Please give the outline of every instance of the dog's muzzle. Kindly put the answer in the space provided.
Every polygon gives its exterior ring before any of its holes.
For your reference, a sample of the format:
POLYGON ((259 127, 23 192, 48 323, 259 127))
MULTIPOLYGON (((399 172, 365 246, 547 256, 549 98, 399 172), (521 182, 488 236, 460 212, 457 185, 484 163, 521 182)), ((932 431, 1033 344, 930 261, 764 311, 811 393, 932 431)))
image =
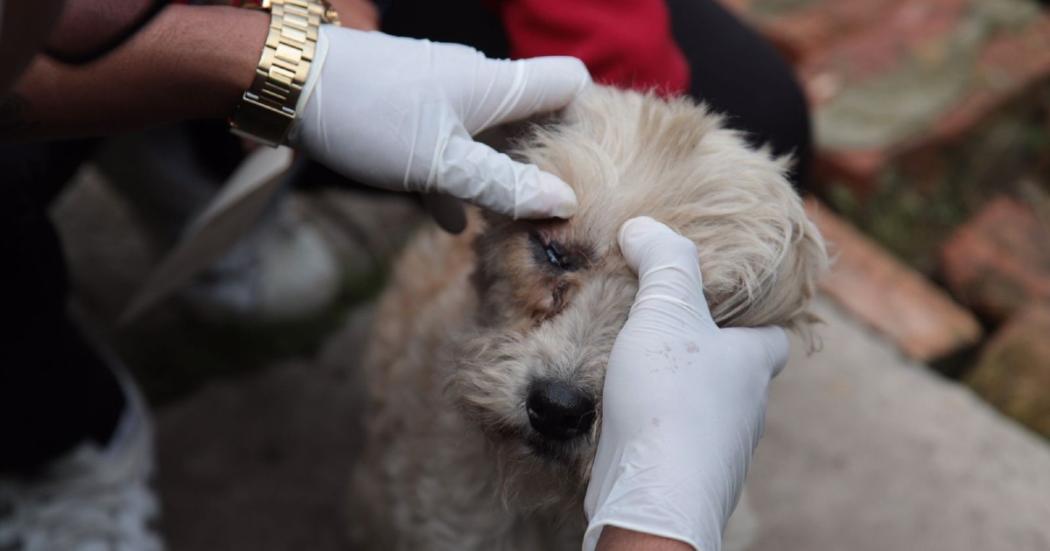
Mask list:
POLYGON ((568 440, 588 433, 595 420, 595 403, 593 398, 587 393, 567 383, 553 380, 542 380, 531 384, 526 403, 528 418, 533 429, 545 438, 553 440, 568 440))

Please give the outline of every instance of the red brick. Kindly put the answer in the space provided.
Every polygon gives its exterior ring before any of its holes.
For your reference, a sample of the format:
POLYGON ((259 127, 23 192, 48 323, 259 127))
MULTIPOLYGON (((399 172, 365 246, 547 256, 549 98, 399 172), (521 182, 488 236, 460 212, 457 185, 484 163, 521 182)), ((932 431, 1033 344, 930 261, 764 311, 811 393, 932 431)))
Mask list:
POLYGON ((874 149, 867 150, 821 151, 816 160, 816 168, 821 177, 828 181, 848 183, 853 190, 861 197, 867 197, 874 193, 878 187, 877 178, 886 168, 890 156, 888 152, 874 149))
MULTIPOLYGON (((898 2, 890 4, 875 2, 880 5, 870 10, 870 18, 866 19, 867 25, 840 35, 836 41, 826 44, 824 48, 810 52, 805 58, 800 69, 807 79, 832 70, 845 81, 852 83, 894 70, 909 56, 936 44, 939 38, 948 36, 961 30, 959 24, 966 7, 966 0, 928 0, 923 2, 898 2)), ((847 6, 853 2, 839 2, 847 6)))
POLYGON ((980 208, 990 195, 1002 192, 1025 167, 1050 160, 1050 155, 1033 151, 1031 141, 1015 137, 1033 135, 1043 119, 1050 120, 1050 104, 1045 104, 1041 90, 1050 90, 1050 13, 1022 0, 997 0, 993 7, 981 0, 723 0, 790 53, 814 109, 817 146, 815 170, 825 198, 909 264, 931 274, 938 268, 939 249, 952 230, 980 208), (1009 147, 1006 142, 1015 138, 1025 143, 1009 147), (998 177, 999 168, 1007 169, 1004 177, 998 177))
POLYGON ((1047 220, 1040 221, 1030 207, 1013 199, 1001 197, 986 205, 977 215, 957 230, 945 245, 941 253, 942 269, 947 285, 958 299, 990 319, 1001 321, 1028 304, 1041 300, 1050 301, 1050 227, 1047 220))
POLYGON ((793 60, 800 60, 827 49, 842 38, 856 34, 871 26, 879 25, 887 19, 887 15, 902 5, 915 2, 908 0, 812 0, 792 9, 771 11, 763 0, 722 0, 731 8, 756 25, 793 60))
POLYGON ((1043 17, 1020 35, 1003 37, 987 45, 981 54, 976 73, 980 81, 988 84, 976 88, 941 118, 931 130, 929 138, 930 142, 949 141, 963 133, 1014 97, 1026 91, 1039 81, 1050 79, 1050 17, 1043 17))
MULTIPOLYGON (((1024 11, 1022 1, 1012 8, 1019 19, 997 34, 979 37, 982 42, 966 46, 972 50, 960 51, 960 44, 970 44, 978 12, 975 0, 813 0, 785 8, 759 0, 724 0, 790 54, 813 106, 819 111, 844 93, 911 70, 919 86, 928 81, 930 90, 944 84, 944 73, 934 68, 940 63, 959 63, 958 72, 967 71, 966 87, 956 99, 931 106, 905 126, 916 130, 893 137, 887 142, 860 146, 821 139, 828 133, 819 133, 819 164, 826 178, 841 180, 863 196, 876 186, 877 177, 893 166, 899 158, 927 148, 942 147, 960 139, 1038 82, 1050 80, 1050 17, 1024 11)), ((892 98, 876 98, 889 113, 895 113, 892 98)), ((826 119, 822 123, 846 128, 855 122, 826 119)), ((986 18, 990 29, 998 28, 986 18)))
MULTIPOLYGON (((969 87, 954 100, 938 107, 936 112, 923 114, 924 120, 917 120, 911 125, 920 130, 901 136, 890 142, 861 148, 825 141, 820 144, 819 163, 825 177, 847 184, 862 197, 872 192, 877 186, 877 178, 905 157, 927 150, 949 148, 961 143, 963 139, 979 129, 981 125, 1041 83, 1050 82, 1050 17, 1044 16, 1016 35, 995 37, 975 52, 978 62, 970 69, 969 87)), ((799 69, 810 97, 817 110, 833 101, 836 95, 851 86, 863 86, 866 81, 883 77, 870 72, 877 68, 890 73, 888 47, 859 36, 857 47, 843 49, 805 64, 799 69), (869 58, 867 64, 858 61, 865 57, 869 58), (885 60, 887 67, 879 66, 885 60)), ((917 74, 915 79, 936 78, 917 74)), ((888 38, 894 34, 886 30, 888 38)))
POLYGON ((985 348, 977 365, 966 377, 966 382, 980 395, 1006 414, 1046 437, 1050 437, 1050 344, 1050 303, 1029 305, 994 335, 985 348))
POLYGON ((831 245, 836 260, 830 273, 821 283, 821 289, 847 310, 895 342, 906 355, 921 361, 937 360, 976 343, 982 335, 981 327, 973 315, 953 302, 949 296, 918 273, 896 259, 875 243, 862 235, 848 223, 834 215, 815 200, 808 199, 807 212, 831 245))

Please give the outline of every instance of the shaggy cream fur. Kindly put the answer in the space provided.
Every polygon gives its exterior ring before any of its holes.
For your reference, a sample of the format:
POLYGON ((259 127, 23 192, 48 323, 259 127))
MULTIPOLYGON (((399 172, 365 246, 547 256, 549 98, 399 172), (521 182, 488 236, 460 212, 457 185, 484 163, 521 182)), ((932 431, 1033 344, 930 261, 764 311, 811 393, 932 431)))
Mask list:
POLYGON ((578 549, 584 529, 582 502, 600 423, 601 391, 607 357, 636 293, 636 278, 625 265, 616 243, 617 230, 625 220, 644 213, 666 223, 697 243, 707 298, 720 325, 781 325, 803 332, 811 319, 805 308, 828 261, 822 240, 784 176, 789 161, 749 147, 740 134, 723 128, 721 118, 687 100, 666 101, 647 95, 595 87, 552 124, 536 126, 512 153, 560 176, 575 189, 581 208, 571 220, 529 222, 473 213, 467 232, 452 237, 430 227, 421 232, 402 257, 378 308, 374 337, 365 365, 370 403, 366 409, 366 448, 353 474, 351 536, 359 549, 512 550, 578 549), (566 383, 595 400, 597 420, 586 435, 554 441, 532 429, 524 402, 533 383, 552 380, 566 383))

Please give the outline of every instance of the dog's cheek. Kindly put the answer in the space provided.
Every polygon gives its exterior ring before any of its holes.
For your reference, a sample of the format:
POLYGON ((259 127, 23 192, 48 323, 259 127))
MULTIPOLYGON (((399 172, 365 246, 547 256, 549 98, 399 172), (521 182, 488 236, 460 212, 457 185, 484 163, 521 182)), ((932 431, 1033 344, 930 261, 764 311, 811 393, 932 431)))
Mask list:
POLYGON ((568 294, 569 285, 560 278, 543 275, 534 275, 528 278, 519 278, 512 285, 514 297, 513 303, 520 314, 521 329, 528 329, 554 316, 564 308, 566 298, 568 294))
POLYGON ((573 274, 548 279, 544 290, 547 294, 542 299, 543 309, 537 313, 537 321, 542 322, 555 317, 567 308, 572 302, 573 297, 579 288, 580 282, 580 275, 573 274))
POLYGON ((523 284, 520 288, 523 294, 521 302, 526 313, 532 325, 547 318, 553 310, 557 307, 555 297, 547 290, 546 285, 531 285, 523 284))
POLYGON ((574 286, 571 281, 565 280, 559 280, 553 283, 551 294, 551 307, 547 315, 548 318, 558 314, 564 309, 569 302, 574 286))

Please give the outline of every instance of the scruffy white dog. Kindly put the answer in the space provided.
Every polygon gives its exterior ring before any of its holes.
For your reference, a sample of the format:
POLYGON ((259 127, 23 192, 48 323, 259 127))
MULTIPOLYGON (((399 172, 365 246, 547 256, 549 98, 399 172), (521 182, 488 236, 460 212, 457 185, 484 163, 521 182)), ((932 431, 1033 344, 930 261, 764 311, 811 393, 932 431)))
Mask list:
POLYGON ((654 217, 696 242, 700 254, 705 293, 719 325, 752 326, 778 324, 801 331, 811 320, 805 309, 827 260, 823 242, 785 177, 788 161, 749 147, 740 134, 723 128, 721 118, 687 100, 664 101, 653 96, 595 87, 550 125, 536 127, 513 154, 565 179, 576 192, 580 208, 572 220, 516 221, 493 215, 473 215, 466 233, 452 237, 432 227, 424 230, 405 251, 379 304, 371 348, 365 362, 369 399, 366 411, 366 447, 354 471, 350 525, 355 548, 381 550, 578 550, 585 526, 582 503, 601 418, 601 393, 607 358, 633 300, 638 284, 615 244, 619 226, 638 214, 654 217))

